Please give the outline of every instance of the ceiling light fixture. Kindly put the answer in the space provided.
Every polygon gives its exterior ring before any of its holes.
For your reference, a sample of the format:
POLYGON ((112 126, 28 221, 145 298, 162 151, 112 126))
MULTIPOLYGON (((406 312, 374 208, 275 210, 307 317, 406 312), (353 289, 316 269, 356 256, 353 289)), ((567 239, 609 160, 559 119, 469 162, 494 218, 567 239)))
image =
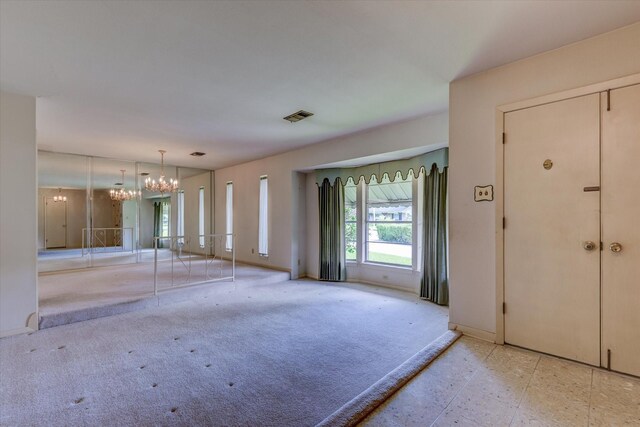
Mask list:
POLYGON ((59 191, 58 195, 54 196, 53 198, 54 202, 65 202, 67 201, 67 197, 61 195, 61 188, 59 188, 58 191, 59 191))
POLYGON ((124 174, 126 170, 120 170, 122 174, 121 182, 115 183, 115 186, 123 186, 119 188, 115 188, 110 190, 110 196, 112 200, 119 201, 124 201, 131 200, 141 195, 141 191, 129 190, 127 191, 124 187, 124 174))
POLYGON ((159 192, 162 194, 166 193, 175 192, 178 190, 178 180, 172 178, 168 181, 165 181, 164 164, 164 155, 166 152, 166 150, 158 150, 161 154, 161 174, 158 180, 151 179, 151 177, 147 177, 145 181, 145 190, 152 192, 159 192))

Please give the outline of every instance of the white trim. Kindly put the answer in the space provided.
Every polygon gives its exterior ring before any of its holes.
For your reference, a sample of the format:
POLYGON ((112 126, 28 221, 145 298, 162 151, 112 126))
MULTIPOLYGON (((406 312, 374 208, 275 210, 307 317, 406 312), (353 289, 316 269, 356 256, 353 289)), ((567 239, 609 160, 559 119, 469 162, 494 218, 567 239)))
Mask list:
POLYGON ((616 89, 640 83, 640 73, 636 73, 631 75, 611 80, 577 88, 562 91, 537 97, 498 106, 497 109, 502 112, 509 112, 558 101, 606 91, 609 89, 616 89))
POLYGON ((496 343, 496 334, 491 332, 482 330, 467 326, 457 324, 449 322, 447 327, 451 330, 460 331, 465 335, 493 343, 496 343))
POLYGON ((36 332, 37 329, 35 329, 28 327, 21 327, 23 328, 18 328, 10 330, 0 332, 0 338, 3 338, 15 335, 36 332))

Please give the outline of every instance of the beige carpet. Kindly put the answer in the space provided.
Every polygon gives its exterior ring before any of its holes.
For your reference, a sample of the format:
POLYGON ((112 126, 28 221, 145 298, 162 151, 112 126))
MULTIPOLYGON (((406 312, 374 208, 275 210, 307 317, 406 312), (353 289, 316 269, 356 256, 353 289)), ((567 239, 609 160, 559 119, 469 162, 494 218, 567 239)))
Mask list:
POLYGON ((336 285, 311 281, 290 281, 269 285, 246 285, 218 284, 190 301, 48 329, 37 333, 0 340, 0 425, 249 425, 296 426, 315 425, 390 372, 444 332, 447 327, 447 310, 405 293, 360 285, 336 285))
POLYGON ((242 425, 297 426, 315 425, 397 367, 445 331, 447 327, 447 310, 405 293, 358 285, 338 285, 309 281, 291 281, 268 285, 217 285, 190 301, 48 329, 37 333, 0 340, 0 425, 242 425))

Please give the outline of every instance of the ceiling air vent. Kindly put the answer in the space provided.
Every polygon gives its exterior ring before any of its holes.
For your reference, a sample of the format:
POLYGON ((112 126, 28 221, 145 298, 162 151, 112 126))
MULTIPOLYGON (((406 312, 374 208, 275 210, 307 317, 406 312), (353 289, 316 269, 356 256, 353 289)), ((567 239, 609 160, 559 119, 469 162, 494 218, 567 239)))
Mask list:
POLYGON ((191 156, 197 157, 201 157, 205 155, 207 153, 201 152, 195 151, 197 152, 190 153, 191 156))
POLYGON ((289 115, 283 118, 283 119, 293 123, 300 121, 306 118, 314 115, 313 113, 302 110, 300 110, 295 113, 289 115))

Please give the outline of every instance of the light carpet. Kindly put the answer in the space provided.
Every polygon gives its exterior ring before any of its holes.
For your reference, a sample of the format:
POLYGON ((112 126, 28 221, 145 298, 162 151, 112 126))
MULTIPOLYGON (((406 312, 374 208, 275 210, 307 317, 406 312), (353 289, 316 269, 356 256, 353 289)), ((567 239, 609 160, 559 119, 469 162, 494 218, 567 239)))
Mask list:
POLYGON ((332 284, 310 281, 289 281, 270 285, 217 285, 190 301, 48 329, 37 333, 0 340, 0 425, 234 425, 295 426, 315 425, 397 367, 447 330, 447 310, 406 293, 355 284, 332 284))

